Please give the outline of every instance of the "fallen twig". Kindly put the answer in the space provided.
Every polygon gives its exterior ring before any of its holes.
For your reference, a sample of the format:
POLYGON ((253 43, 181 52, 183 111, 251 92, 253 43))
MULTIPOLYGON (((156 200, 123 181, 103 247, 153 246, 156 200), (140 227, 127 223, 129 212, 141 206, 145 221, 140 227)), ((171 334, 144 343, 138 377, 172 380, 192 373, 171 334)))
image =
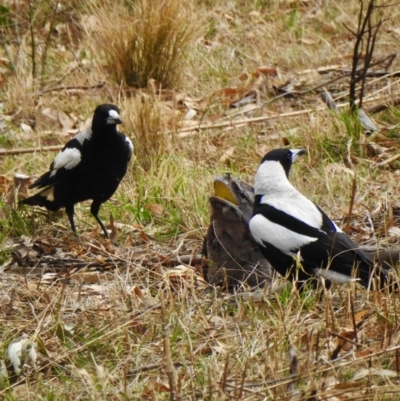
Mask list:
POLYGON ((389 108, 389 106, 395 106, 400 104, 400 98, 394 98, 396 99, 389 100, 385 103, 379 104, 366 109, 366 112, 370 114, 377 113, 385 110, 389 108))
POLYGON ((105 86, 106 82, 99 82, 98 84, 87 86, 66 86, 62 85, 47 89, 43 90, 39 93, 39 95, 43 95, 51 92, 64 90, 68 91, 85 90, 97 89, 102 88, 105 86))
POLYGON ((380 167, 381 166, 383 166, 389 164, 394 161, 400 158, 400 152, 399 154, 395 154, 397 155, 390 157, 392 158, 386 159, 385 161, 375 164, 380 167))
MULTIPOLYGON (((131 370, 127 373, 127 377, 130 378, 134 377, 139 373, 156 369, 161 370, 165 369, 166 365, 163 361, 159 363, 155 363, 143 366, 140 366, 135 368, 131 370)), ((181 362, 175 362, 172 364, 176 367, 181 367, 185 365, 181 362)))
POLYGON ((331 336, 337 337, 341 339, 354 345, 359 348, 363 346, 362 345, 346 337, 345 337, 338 333, 333 332, 328 330, 328 334, 333 335, 331 336))
POLYGON ((53 145, 55 146, 50 146, 38 148, 32 148, 12 149, 0 149, 0 156, 6 156, 22 154, 33 153, 40 152, 40 153, 44 152, 61 150, 64 146, 65 145, 53 145))

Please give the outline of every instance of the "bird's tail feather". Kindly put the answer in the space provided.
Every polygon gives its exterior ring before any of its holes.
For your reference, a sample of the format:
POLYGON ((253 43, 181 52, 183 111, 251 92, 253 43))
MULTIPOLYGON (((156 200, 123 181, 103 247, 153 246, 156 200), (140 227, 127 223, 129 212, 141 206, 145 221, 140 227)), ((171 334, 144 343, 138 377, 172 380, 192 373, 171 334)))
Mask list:
POLYGON ((55 211, 59 210, 62 206, 57 202, 54 199, 53 194, 54 188, 50 187, 36 194, 21 201, 20 203, 32 206, 41 206, 47 208, 48 210, 55 211))

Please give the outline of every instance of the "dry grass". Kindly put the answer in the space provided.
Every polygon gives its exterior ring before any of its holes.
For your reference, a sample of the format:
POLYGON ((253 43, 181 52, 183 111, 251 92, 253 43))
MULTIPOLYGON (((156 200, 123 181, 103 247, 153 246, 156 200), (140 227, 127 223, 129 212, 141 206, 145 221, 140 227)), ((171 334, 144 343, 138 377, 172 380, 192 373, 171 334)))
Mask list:
POLYGON ((126 118, 126 129, 134 134, 132 137, 134 146, 142 151, 137 153, 136 158, 139 165, 147 172, 155 162, 154 168, 158 168, 160 160, 163 154, 170 154, 174 151, 173 136, 169 131, 177 125, 177 119, 172 112, 168 114, 168 110, 163 109, 163 104, 153 88, 151 88, 148 93, 139 92, 132 98, 126 99, 122 106, 126 110, 131 110, 126 118))
POLYGON ((99 6, 95 11, 98 21, 96 46, 93 51, 105 59, 105 70, 108 76, 113 78, 118 85, 127 85, 138 88, 146 87, 151 79, 155 81, 164 88, 178 88, 183 81, 186 68, 186 56, 201 34, 201 20, 197 19, 192 6, 189 1, 167 0, 156 2, 149 0, 142 0, 138 1, 131 1, 110 3, 109 7, 99 6))
MULTIPOLYGON (((217 1, 183 3, 173 0, 166 2, 93 2, 90 13, 82 6, 59 10, 47 52, 46 74, 33 75, 29 24, 19 26, 20 42, 12 40, 15 28, 4 41, 0 61, 20 53, 22 67, 16 72, 4 67, 0 69, 2 112, 0 116, 0 148, 40 147, 63 143, 85 124, 96 104, 112 101, 120 106, 125 124, 121 127, 135 142, 136 158, 115 196, 101 208, 102 218, 116 233, 119 248, 102 239, 85 203, 77 206, 77 225, 82 238, 78 241, 70 232, 65 215, 51 221, 42 210, 9 210, 7 203, 9 181, 17 171, 37 176, 50 166, 54 152, 0 156, 0 360, 5 360, 9 343, 25 333, 37 343, 37 370, 28 359, 21 375, 0 392, 5 400, 124 400, 351 400, 396 400, 400 385, 398 295, 373 294, 360 288, 336 287, 320 301, 315 293, 244 294, 231 296, 209 290, 200 275, 199 255, 209 219, 208 202, 214 176, 230 171, 251 183, 260 158, 270 149, 284 145, 309 148, 309 155, 292 167, 291 182, 343 226, 348 214, 354 171, 359 182, 349 232, 362 246, 392 247, 399 244, 399 159, 380 166, 398 153, 398 105, 371 116, 382 130, 371 136, 360 135, 345 106, 338 115, 326 109, 319 96, 318 85, 323 84, 340 103, 345 101, 353 39, 343 25, 355 28, 358 2, 217 1), (190 47, 176 55, 177 68, 153 58, 174 55, 170 47, 166 54, 145 43, 126 44, 144 36, 155 45, 163 29, 167 40, 179 32, 190 47), (61 110, 78 121, 69 131, 59 122, 42 116, 45 109, 61 110), (296 381, 289 377, 289 351, 294 348, 298 361, 296 381), (256 101, 235 109, 228 106, 252 93, 256 101), (155 76, 153 67, 169 68, 170 82, 155 76), (275 99, 287 81, 295 93, 275 99), (203 21, 204 36, 196 42, 197 22, 203 21), (122 11, 140 5, 135 12, 148 17, 138 18, 122 11), (320 73, 315 68, 338 65, 333 71, 320 73), (139 66, 139 75, 127 79, 133 69, 135 61, 139 66), (270 118, 256 123, 242 121, 262 116, 270 118), (140 81, 141 90, 125 87, 140 81), (220 123, 220 128, 196 128, 220 123), (103 87, 92 87, 100 81, 107 81, 103 87)), ((365 107, 389 103, 399 97, 399 78, 394 76, 369 78, 365 107)), ((378 10, 387 20, 376 43, 376 58, 383 57, 398 47, 400 16, 390 7, 378 10)), ((45 44, 47 31, 40 31, 39 22, 54 9, 55 2, 49 0, 35 19, 35 43, 45 44)), ((400 62, 396 58, 389 71, 400 71, 400 62)))

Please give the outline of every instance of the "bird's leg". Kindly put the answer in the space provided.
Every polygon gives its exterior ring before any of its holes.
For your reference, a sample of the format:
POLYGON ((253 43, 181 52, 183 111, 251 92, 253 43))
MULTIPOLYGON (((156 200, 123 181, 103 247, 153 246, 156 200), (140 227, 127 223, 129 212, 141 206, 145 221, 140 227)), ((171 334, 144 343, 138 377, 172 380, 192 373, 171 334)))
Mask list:
POLYGON ((74 205, 72 204, 73 205, 66 206, 66 211, 71 227, 72 231, 77 235, 77 233, 74 221, 74 205))
POLYGON ((90 209, 92 214, 100 225, 107 239, 109 237, 108 233, 103 223, 100 219, 98 215, 101 204, 101 202, 95 201, 93 201, 93 202, 90 209))

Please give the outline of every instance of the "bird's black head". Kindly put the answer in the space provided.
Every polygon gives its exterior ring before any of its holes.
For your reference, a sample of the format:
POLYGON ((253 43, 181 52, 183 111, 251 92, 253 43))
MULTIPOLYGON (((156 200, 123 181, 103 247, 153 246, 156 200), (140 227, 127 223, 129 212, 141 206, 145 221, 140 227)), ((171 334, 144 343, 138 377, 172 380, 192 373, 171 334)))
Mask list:
POLYGON ((122 122, 120 115, 120 109, 116 105, 110 104, 102 104, 97 107, 94 112, 93 121, 93 126, 97 126, 114 125, 121 124, 122 122))
POLYGON ((261 164, 267 161, 275 161, 280 162, 285 172, 287 177, 288 177, 291 166, 294 161, 300 156, 308 152, 304 149, 289 149, 281 148, 279 149, 275 149, 267 153, 262 159, 261 164))

